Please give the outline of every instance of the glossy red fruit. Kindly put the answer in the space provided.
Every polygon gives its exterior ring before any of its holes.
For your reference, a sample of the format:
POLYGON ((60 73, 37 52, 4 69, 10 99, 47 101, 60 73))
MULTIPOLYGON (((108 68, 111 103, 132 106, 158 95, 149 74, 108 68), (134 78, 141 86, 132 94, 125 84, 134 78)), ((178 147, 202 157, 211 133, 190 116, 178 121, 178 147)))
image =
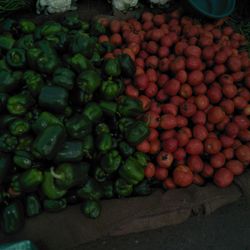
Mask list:
POLYGON ((209 137, 211 138, 207 138, 204 143, 204 148, 205 152, 207 152, 209 154, 215 154, 220 152, 222 145, 219 139, 215 138, 213 138, 209 137))
POLYGON ((186 147, 186 152, 191 155, 198 155, 202 153, 203 153, 203 145, 201 141, 197 139, 191 139, 188 143, 186 147))
POLYGON ((200 156, 196 155, 190 155, 192 156, 188 157, 187 164, 191 171, 196 173, 200 173, 203 170, 204 164, 200 156))
POLYGON ((183 165, 180 165, 176 167, 173 172, 173 177, 174 183, 178 186, 182 187, 186 187, 192 184, 193 180, 193 176, 192 172, 187 166, 183 165))
POLYGON ((209 110, 207 116, 208 122, 213 123, 211 124, 216 124, 222 121, 225 117, 225 113, 222 109, 222 108, 218 106, 215 106, 210 109, 209 110))
POLYGON ((233 181, 233 173, 229 170, 226 168, 219 168, 221 169, 217 170, 215 174, 213 179, 215 184, 219 187, 224 188, 230 186, 233 181))

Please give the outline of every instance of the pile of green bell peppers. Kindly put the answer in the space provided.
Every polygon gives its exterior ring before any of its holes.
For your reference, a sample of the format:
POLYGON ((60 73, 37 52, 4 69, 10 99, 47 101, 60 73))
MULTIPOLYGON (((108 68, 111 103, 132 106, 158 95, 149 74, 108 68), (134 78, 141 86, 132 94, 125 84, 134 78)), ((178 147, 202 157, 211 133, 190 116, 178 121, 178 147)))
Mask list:
POLYGON ((142 103, 136 99, 123 95, 124 89, 123 78, 134 78, 135 65, 128 55, 121 55, 115 59, 104 59, 104 54, 114 49, 113 44, 98 44, 98 35, 108 33, 107 29, 97 22, 89 23, 82 21, 75 13, 64 17, 61 22, 47 21, 40 25, 29 19, 23 19, 16 21, 9 19, 9 26, 3 21, 3 28, 0 32, 0 145, 0 222, 2 230, 6 233, 14 233, 23 227, 25 216, 30 217, 38 215, 44 210, 48 212, 58 212, 66 208, 68 204, 81 203, 81 210, 88 218, 97 218, 101 212, 101 199, 110 199, 116 197, 127 197, 131 195, 144 195, 150 193, 149 185, 144 179, 144 172, 148 159, 146 155, 136 151, 136 146, 144 140, 149 134, 149 129, 146 123, 138 119, 143 113, 142 103))

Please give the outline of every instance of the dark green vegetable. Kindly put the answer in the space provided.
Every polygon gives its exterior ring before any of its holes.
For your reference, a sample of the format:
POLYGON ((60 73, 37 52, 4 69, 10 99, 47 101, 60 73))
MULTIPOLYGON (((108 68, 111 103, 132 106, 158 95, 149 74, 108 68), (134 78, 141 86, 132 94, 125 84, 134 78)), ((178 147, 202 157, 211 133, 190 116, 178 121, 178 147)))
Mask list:
POLYGON ((32 146, 33 141, 34 139, 32 135, 26 135, 28 134, 24 135, 20 137, 19 136, 18 144, 16 148, 17 150, 21 150, 30 151, 32 146))
POLYGON ((100 123, 96 126, 95 131, 96 135, 100 135, 104 133, 110 133, 110 131, 109 126, 105 123, 100 123))
POLYGON ((102 183, 103 194, 105 199, 110 199, 114 197, 114 191, 113 182, 111 181, 106 182, 102 183))
POLYGON ((121 96, 119 99, 118 111, 121 116, 124 117, 135 117, 144 112, 143 111, 143 110, 141 101, 128 96, 121 96))
POLYGON ((0 35, 0 49, 6 50, 10 50, 13 46, 15 42, 15 39, 14 41, 13 37, 6 35, 0 35))
POLYGON ((42 88, 44 84, 44 80, 43 80, 42 76, 34 71, 29 70, 24 73, 23 78, 24 81, 27 86, 28 90, 30 91, 33 96, 37 96, 41 91, 42 88))
POLYGON ((84 136, 84 138, 82 139, 82 143, 83 151, 82 149, 83 155, 86 159, 87 158, 91 159, 94 151, 94 140, 93 136, 89 134, 89 135, 84 136))
POLYGON ((45 22, 41 28, 41 32, 40 30, 41 35, 47 37, 45 36, 53 35, 61 31, 62 29, 62 27, 60 23, 53 21, 47 21, 46 24, 45 22))
POLYGON ((66 199, 62 198, 64 199, 53 200, 45 199, 43 202, 43 207, 45 211, 50 212, 59 212, 66 208, 67 207, 67 203, 66 199))
POLYGON ((39 116, 36 121, 32 124, 32 129, 33 129, 36 134, 37 132, 37 134, 41 132, 49 126, 52 125, 59 125, 63 126, 62 122, 55 116, 52 114, 48 112, 41 112, 39 116))
POLYGON ((113 77, 118 77, 121 73, 121 67, 118 59, 110 59, 106 60, 104 67, 104 70, 107 75, 113 77))
POLYGON ((119 175, 130 184, 135 185, 142 181, 144 178, 144 171, 142 166, 138 162, 135 158, 130 156, 124 163, 119 170, 119 175))
POLYGON ((90 31, 92 35, 97 36, 99 36, 103 34, 106 34, 107 31, 105 27, 98 21, 93 21, 91 25, 91 31, 90 31))
POLYGON ((72 68, 74 70, 78 73, 80 73, 84 71, 89 69, 91 66, 91 64, 88 59, 81 54, 79 53, 78 53, 74 55, 73 56, 68 58, 67 61, 72 68))
POLYGON ((29 66, 30 67, 33 69, 36 69, 37 67, 37 62, 39 58, 40 58, 42 54, 42 50, 39 48, 32 48, 28 50, 27 51, 26 55, 29 66))
POLYGON ((123 179, 122 178, 118 178, 115 182, 114 188, 115 190, 116 195, 119 197, 127 197, 131 195, 133 191, 133 186, 134 185, 130 184, 123 179))
POLYGON ((101 188, 100 184, 93 179, 88 179, 84 186, 79 189, 78 189, 77 193, 80 198, 92 200, 98 200, 102 198, 103 196, 102 188, 101 188))
POLYGON ((149 128, 145 122, 141 121, 137 121, 129 127, 125 132, 125 138, 129 144, 133 145, 137 145, 140 143, 149 136, 150 131, 149 128))
POLYGON ((78 164, 66 163, 60 164, 55 170, 51 172, 55 179, 55 185, 59 188, 65 190, 84 183, 87 179, 87 175, 89 168, 89 164, 84 162, 82 162, 78 164))
POLYGON ((111 116, 115 116, 117 114, 117 110, 118 106, 117 103, 113 102, 105 101, 101 101, 99 104, 101 108, 104 113, 105 114, 111 116))
POLYGON ((30 130, 30 127, 29 122, 23 119, 17 119, 10 124, 9 130, 12 135, 16 136, 20 136, 26 133, 30 130))
POLYGON ((15 149, 18 143, 18 142, 17 138, 7 133, 5 133, 0 135, 0 151, 3 152, 7 152, 5 153, 12 152, 15 150, 15 149))
POLYGON ((129 55, 125 54, 122 54, 118 57, 121 68, 122 74, 125 78, 133 78, 135 74, 135 65, 133 61, 129 55))
POLYGON ((9 112, 10 113, 14 115, 24 115, 30 107, 34 104, 34 100, 27 92, 23 92, 9 97, 7 103, 7 108, 9 112))
POLYGON ((95 71, 93 70, 89 70, 81 73, 78 78, 77 81, 79 88, 86 92, 86 93, 93 94, 101 84, 101 78, 99 74, 95 71))
POLYGON ((64 88, 57 86, 46 86, 42 88, 39 97, 39 104, 40 106, 49 110, 53 112, 59 113, 63 113, 65 110, 68 104, 68 93, 64 88))
POLYGON ((5 111, 8 98, 9 97, 8 94, 4 93, 0 93, 0 113, 4 111, 5 111))
POLYGON ((150 185, 147 180, 144 180, 144 181, 135 186, 134 185, 134 189, 133 191, 134 195, 139 196, 146 196, 151 194, 152 193, 152 189, 151 189, 150 185))
POLYGON ((82 214, 83 213, 85 213, 83 214, 89 218, 94 219, 95 219, 100 216, 101 210, 101 206, 99 201, 89 200, 85 200, 81 207, 82 214))
POLYGON ((75 75, 75 73, 69 69, 65 68, 57 68, 53 75, 53 81, 52 79, 53 84, 55 84, 64 88, 68 90, 72 89, 74 85, 75 75))
POLYGON ((101 182, 107 181, 106 180, 108 176, 108 175, 102 168, 98 167, 97 167, 94 172, 94 177, 96 181, 101 182))
POLYGON ((65 130, 62 126, 58 125, 50 125, 39 134, 35 140, 33 144, 33 153, 37 158, 41 158, 50 160, 54 158, 61 148, 63 143, 65 139, 65 130))
POLYGON ((30 152, 24 151, 16 151, 14 156, 13 158, 13 162, 19 167, 23 169, 28 169, 32 167, 33 159, 33 157, 30 152))
POLYGON ((102 97, 104 100, 108 100, 110 101, 115 99, 120 93, 120 85, 117 83, 111 80, 106 81, 102 82, 101 88, 100 89, 100 93, 102 97))
POLYGON ((1 228, 5 234, 12 234, 17 232, 23 227, 24 223, 24 210, 21 202, 17 200, 10 203, 3 208, 1 214, 1 220, 2 224, 1 228))
POLYGON ((107 153, 112 147, 112 137, 110 133, 103 133, 97 136, 97 149, 102 153, 107 153))
POLYGON ((130 127, 132 127, 135 122, 135 120, 131 118, 124 117, 122 118, 118 121, 118 126, 119 130, 121 133, 125 133, 130 127))
POLYGON ((82 107, 87 103, 92 100, 93 96, 93 94, 90 94, 85 92, 79 88, 78 87, 74 87, 74 88, 70 93, 70 100, 73 105, 77 106, 82 107))
POLYGON ((134 153, 135 150, 134 147, 132 147, 127 143, 123 141, 122 140, 119 144, 119 151, 121 154, 125 159, 134 153))
POLYGON ((19 175, 15 176, 14 176, 11 182, 11 186, 15 192, 19 193, 22 192, 31 192, 33 191, 42 183, 43 179, 43 172, 37 169, 29 169, 19 175))
POLYGON ((148 155, 144 153, 140 152, 137 151, 133 156, 144 169, 147 165, 149 160, 149 159, 148 155))
POLYGON ((44 174, 42 186, 42 191, 45 196, 49 199, 56 200, 61 198, 66 194, 66 190, 59 189, 55 184, 54 182, 54 178, 50 172, 49 171, 45 171, 44 174))
POLYGON ((26 215, 29 217, 33 217, 39 215, 42 211, 41 203, 40 202, 39 198, 35 195, 31 194, 33 195, 30 195, 26 196, 25 201, 25 205, 26 215))
POLYGON ((35 23, 32 21, 28 19, 21 19, 19 22, 19 27, 22 33, 33 33, 35 31, 36 27, 35 23))
POLYGON ((91 132, 92 128, 92 124, 88 117, 87 117, 84 115, 76 115, 74 116, 66 122, 66 128, 68 133, 72 138, 77 139, 82 139, 91 132))
POLYGON ((58 162, 77 162, 82 160, 83 156, 83 143, 80 141, 75 140, 75 141, 65 141, 62 147, 57 154, 55 158, 55 161, 58 162))
POLYGON ((119 167, 122 161, 122 159, 117 150, 111 150, 111 151, 104 155, 101 159, 101 166, 106 173, 111 174, 115 172, 119 167))
POLYGON ((87 104, 86 105, 83 110, 83 115, 84 115, 93 123, 97 122, 102 118, 102 114, 103 116, 102 110, 98 104, 94 102, 90 102, 87 104))
POLYGON ((6 55, 6 61, 9 66, 16 69, 23 68, 25 66, 26 62, 25 50, 21 48, 13 48, 8 51, 6 55))
POLYGON ((15 46, 16 48, 23 49, 26 51, 32 48, 34 48, 35 44, 34 46, 34 40, 33 35, 29 34, 30 35, 26 35, 22 37, 21 37, 16 41, 15 46))
POLYGON ((0 70, 0 83, 1 81, 0 87, 0 91, 6 93, 10 93, 18 88, 18 84, 22 77, 22 73, 18 71, 16 72, 11 72, 4 70, 0 70))
POLYGON ((80 29, 81 27, 81 22, 79 18, 79 15, 74 13, 72 14, 68 14, 64 17, 63 24, 65 26, 70 29, 80 29))

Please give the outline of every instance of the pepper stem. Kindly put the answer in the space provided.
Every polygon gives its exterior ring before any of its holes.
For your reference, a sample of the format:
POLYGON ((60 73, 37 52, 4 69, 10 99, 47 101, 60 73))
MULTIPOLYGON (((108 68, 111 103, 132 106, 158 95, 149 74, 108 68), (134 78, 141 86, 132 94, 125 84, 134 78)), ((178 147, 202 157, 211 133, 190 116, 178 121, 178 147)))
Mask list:
POLYGON ((52 168, 51 166, 50 171, 51 175, 56 179, 62 179, 63 177, 63 176, 56 173, 53 166, 52 168))

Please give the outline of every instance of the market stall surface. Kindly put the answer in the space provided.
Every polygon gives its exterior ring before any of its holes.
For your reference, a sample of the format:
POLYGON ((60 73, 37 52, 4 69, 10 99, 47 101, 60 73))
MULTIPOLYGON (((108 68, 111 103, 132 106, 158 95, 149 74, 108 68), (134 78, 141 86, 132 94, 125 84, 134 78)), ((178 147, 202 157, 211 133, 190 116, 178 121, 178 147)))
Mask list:
POLYGON ((72 250, 94 250, 142 250, 204 250, 250 250, 250 203, 245 199, 240 199, 238 202, 224 207, 218 210, 210 216, 204 217, 205 216, 191 218, 187 221, 181 224, 172 226, 168 226, 157 230, 151 231, 119 237, 106 238, 72 248, 72 250))

